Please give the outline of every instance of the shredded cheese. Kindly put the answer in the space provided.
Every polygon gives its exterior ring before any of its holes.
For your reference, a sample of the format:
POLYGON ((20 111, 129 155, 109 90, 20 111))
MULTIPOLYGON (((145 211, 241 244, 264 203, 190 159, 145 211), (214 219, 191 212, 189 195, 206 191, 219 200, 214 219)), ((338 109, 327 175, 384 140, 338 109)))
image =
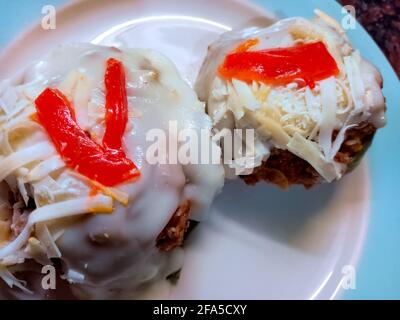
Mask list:
POLYGON ((260 107, 260 103, 256 98, 253 93, 250 87, 245 83, 241 81, 234 79, 232 79, 232 83, 233 87, 235 90, 240 101, 242 107, 253 111, 259 108, 260 107))
POLYGON ((26 282, 18 279, 4 266, 0 265, 0 276, 10 288, 16 287, 20 289, 25 293, 33 295, 32 294, 34 293, 32 291, 26 288, 26 282))
POLYGON ((40 180, 44 178, 53 172, 60 169, 65 167, 65 163, 62 160, 59 155, 55 155, 41 162, 29 172, 26 178, 26 182, 32 182, 40 180))
POLYGON ((37 223, 35 227, 35 234, 40 242, 45 246, 46 250, 47 257, 50 258, 59 258, 61 257, 61 253, 59 249, 56 244, 56 239, 53 237, 45 223, 37 223))
POLYGON ((352 97, 355 105, 355 111, 362 111, 363 107, 364 107, 363 98, 365 94, 365 87, 363 82, 359 65, 360 56, 358 51, 356 51, 351 55, 344 58, 344 63, 347 77, 349 81, 350 88, 352 97))
POLYGON ((0 248, 0 260, 16 252, 24 246, 28 240, 34 225, 38 223, 61 218, 90 213, 110 213, 113 209, 113 203, 112 198, 102 195, 98 195, 91 197, 85 197, 72 200, 69 200, 49 205, 35 209, 29 216, 27 223, 19 235, 11 242, 4 247, 0 248))
POLYGON ((55 152, 54 147, 47 142, 43 142, 33 146, 17 151, 7 156, 0 161, 0 182, 15 170, 25 165, 37 160, 43 160, 52 156, 55 152))
POLYGON ((69 174, 83 181, 102 192, 104 194, 111 197, 125 206, 128 205, 129 199, 129 195, 126 193, 116 188, 104 186, 104 185, 96 181, 90 179, 74 171, 70 171, 69 174))
POLYGON ((322 119, 320 125, 319 143, 324 153, 325 157, 330 157, 332 146, 332 136, 336 123, 337 96, 336 95, 336 82, 334 77, 331 77, 320 82, 320 93, 322 108, 322 119))
MULTIPOLYGON (((347 169, 336 162, 335 157, 345 139, 347 130, 368 119, 373 115, 371 109, 373 105, 383 105, 382 101, 373 101, 374 97, 371 93, 371 88, 375 82, 374 89, 381 95, 378 79, 366 71, 365 63, 358 51, 353 49, 343 29, 337 21, 317 8, 315 18, 311 20, 300 18, 287 19, 279 22, 269 28, 248 30, 231 34, 231 37, 223 37, 220 42, 211 46, 209 56, 204 65, 197 84, 198 93, 207 97, 209 113, 217 127, 243 128, 241 129, 253 128, 257 131, 256 140, 264 145, 266 150, 256 150, 255 158, 267 158, 270 150, 274 148, 285 149, 299 155, 313 166, 328 181, 339 177, 347 169), (287 85, 269 86, 254 80, 248 84, 237 79, 227 80, 215 75, 215 66, 219 63, 217 58, 222 59, 239 42, 255 38, 259 40, 256 50, 289 46, 319 41, 323 41, 329 52, 335 60, 339 69, 339 75, 316 82, 313 89, 296 81, 287 85), (290 41, 280 46, 279 40, 289 36, 290 41), (336 130, 338 133, 333 142, 333 134, 336 130), (213 92, 208 97, 206 92, 213 92)), ((236 166, 242 166, 239 162, 244 159, 237 159, 236 166)))
POLYGON ((300 134, 296 133, 289 142, 287 146, 289 151, 301 158, 305 160, 312 165, 315 169, 327 182, 331 182, 336 178, 338 178, 336 170, 333 164, 326 162, 323 155, 318 146, 315 142, 306 139, 302 136, 300 134))

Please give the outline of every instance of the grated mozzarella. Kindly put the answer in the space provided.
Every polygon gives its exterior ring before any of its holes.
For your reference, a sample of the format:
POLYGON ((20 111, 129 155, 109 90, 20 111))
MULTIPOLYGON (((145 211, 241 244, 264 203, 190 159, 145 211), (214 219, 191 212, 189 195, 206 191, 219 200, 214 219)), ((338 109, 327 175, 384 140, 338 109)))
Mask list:
POLYGON ((12 241, 0 249, 0 260, 15 253, 25 245, 29 238, 33 226, 38 223, 61 218, 97 212, 106 213, 112 212, 113 208, 113 202, 112 198, 102 195, 98 195, 91 197, 85 197, 72 200, 69 200, 41 207, 36 209, 30 213, 27 223, 19 235, 12 241))
POLYGON ((50 157, 55 154, 54 147, 48 142, 42 142, 35 145, 15 152, 7 156, 0 161, 0 181, 4 180, 7 176, 15 170, 25 165, 38 160, 44 160, 50 157))
POLYGON ((320 123, 320 127, 319 140, 320 146, 326 158, 329 158, 331 154, 332 144, 332 134, 336 124, 337 97, 336 92, 336 82, 334 77, 330 77, 330 78, 320 81, 320 94, 322 109, 322 118, 320 123))

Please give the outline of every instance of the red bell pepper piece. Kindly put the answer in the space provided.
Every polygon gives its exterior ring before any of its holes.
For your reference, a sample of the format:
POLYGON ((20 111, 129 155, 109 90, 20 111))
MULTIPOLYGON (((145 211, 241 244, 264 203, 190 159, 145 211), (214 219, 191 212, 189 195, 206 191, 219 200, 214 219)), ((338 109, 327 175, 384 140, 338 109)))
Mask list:
POLYGON ((47 88, 39 95, 35 101, 39 122, 45 129, 60 155, 65 162, 67 166, 77 171, 83 175, 106 186, 112 186, 138 178, 140 173, 135 164, 127 158, 122 148, 122 140, 128 117, 127 101, 125 83, 125 77, 122 64, 114 59, 110 59, 107 63, 107 69, 105 78, 106 88, 106 128, 102 146, 90 138, 84 130, 77 124, 74 111, 69 101, 59 90, 47 88))
POLYGON ((105 131, 103 141, 103 145, 106 147, 117 150, 121 150, 122 146, 122 140, 128 119, 128 106, 126 90, 126 84, 124 68, 121 62, 115 59, 111 58, 107 62, 107 67, 105 75, 106 100, 105 131))
POLYGON ((323 42, 319 41, 314 43, 302 44, 285 48, 270 49, 255 51, 245 51, 237 50, 227 55, 223 63, 219 68, 219 75, 227 80, 233 78, 250 83, 254 80, 271 85, 286 85, 292 82, 297 82, 308 85, 313 89, 315 86, 315 82, 332 76, 336 76, 340 73, 336 62, 327 49, 323 42))

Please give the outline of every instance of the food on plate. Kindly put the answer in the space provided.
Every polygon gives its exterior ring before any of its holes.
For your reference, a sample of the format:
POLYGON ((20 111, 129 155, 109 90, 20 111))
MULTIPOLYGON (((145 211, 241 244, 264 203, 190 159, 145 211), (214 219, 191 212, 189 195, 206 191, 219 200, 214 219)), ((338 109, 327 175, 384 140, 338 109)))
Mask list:
MULTIPOLYGON (((153 51, 138 49, 122 49, 83 44, 60 47, 13 78, 0 82, 0 277, 5 281, 0 286, 5 294, 15 298, 44 297, 50 293, 40 289, 42 266, 53 266, 57 271, 57 286, 69 291, 75 298, 133 298, 145 296, 148 289, 166 282, 168 277, 182 267, 183 260, 182 244, 191 219, 200 219, 223 184, 224 170, 220 164, 168 163, 149 162, 146 150, 154 143, 146 135, 154 129, 167 132, 170 121, 177 123, 178 129, 207 130, 211 142, 211 121, 204 111, 204 104, 198 100, 195 93, 179 75, 172 63, 162 55, 153 51), (6 284, 12 288, 5 291, 6 284)), ((168 145, 163 152, 168 153, 168 145)))
POLYGON ((240 129, 245 130, 254 129, 254 138, 250 145, 243 139, 247 154, 235 152, 226 169, 230 176, 233 169, 248 184, 254 184, 260 181, 270 182, 284 188, 297 184, 303 185, 307 188, 319 183, 336 181, 355 167, 371 143, 377 129, 385 125, 385 101, 382 91, 382 78, 377 68, 363 58, 358 50, 353 48, 340 24, 322 12, 316 9, 316 17, 310 20, 302 18, 283 19, 267 28, 253 28, 225 33, 209 47, 208 54, 198 76, 196 90, 201 100, 207 103, 207 110, 217 131, 240 129))

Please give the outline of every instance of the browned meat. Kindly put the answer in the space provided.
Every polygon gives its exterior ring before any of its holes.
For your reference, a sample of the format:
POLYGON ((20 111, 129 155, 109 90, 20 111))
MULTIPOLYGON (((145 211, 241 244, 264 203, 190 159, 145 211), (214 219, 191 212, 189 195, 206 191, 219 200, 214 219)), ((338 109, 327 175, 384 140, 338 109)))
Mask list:
POLYGON ((319 182, 321 178, 314 168, 304 160, 296 156, 287 150, 273 149, 269 158, 260 166, 256 168, 251 175, 241 176, 246 184, 253 185, 261 181, 268 182, 277 185, 286 190, 290 185, 297 184, 302 184, 307 188, 308 188, 319 182))
POLYGON ((28 214, 25 210, 25 204, 21 201, 16 203, 13 206, 13 212, 11 228, 14 237, 17 237, 21 232, 25 226, 28 220, 28 214))
POLYGON ((349 165, 348 166, 347 172, 351 171, 357 164, 369 147, 372 141, 376 131, 376 128, 372 124, 368 123, 362 123, 357 127, 349 130, 346 135, 346 139, 338 152, 335 157, 335 160, 341 163, 349 165))
MULTIPOLYGON (((308 188, 323 181, 321 177, 309 163, 286 150, 273 149, 270 156, 261 166, 257 167, 251 175, 241 176, 246 184, 253 185, 260 181, 265 181, 277 185, 286 190, 290 185, 297 184, 301 184, 308 188)), ((377 129, 371 123, 361 123, 360 125, 347 131, 345 140, 335 158, 339 162, 348 165, 347 172, 351 171, 355 167, 362 156, 368 148, 377 129)), ((337 133, 337 131, 334 135, 334 139, 337 133)))
POLYGON ((158 248, 163 251, 169 251, 174 248, 183 244, 184 237, 187 230, 189 226, 189 216, 191 208, 190 202, 186 201, 180 205, 171 218, 166 226, 163 230, 159 235, 156 243, 158 248))

